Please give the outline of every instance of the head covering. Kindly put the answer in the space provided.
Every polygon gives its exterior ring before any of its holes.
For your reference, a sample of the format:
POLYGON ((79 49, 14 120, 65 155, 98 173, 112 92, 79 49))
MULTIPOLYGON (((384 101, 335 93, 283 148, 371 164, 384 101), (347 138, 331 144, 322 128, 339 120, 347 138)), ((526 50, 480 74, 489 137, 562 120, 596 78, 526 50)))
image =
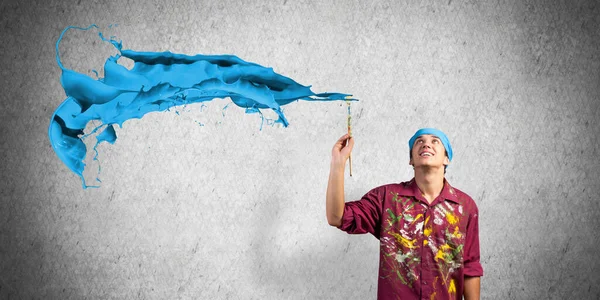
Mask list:
POLYGON ((448 137, 441 131, 437 129, 433 128, 421 128, 411 137, 408 143, 409 145, 410 153, 412 153, 412 150, 415 140, 420 136, 428 134, 431 135, 438 137, 441 141, 446 151, 449 161, 452 161, 453 153, 448 137))

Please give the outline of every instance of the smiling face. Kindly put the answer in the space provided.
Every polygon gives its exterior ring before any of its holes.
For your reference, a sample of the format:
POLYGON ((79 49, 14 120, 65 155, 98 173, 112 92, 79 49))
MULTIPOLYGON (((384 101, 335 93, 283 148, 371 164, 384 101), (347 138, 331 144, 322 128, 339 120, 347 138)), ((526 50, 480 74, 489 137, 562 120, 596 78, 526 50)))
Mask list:
POLYGON ((449 165, 449 160, 444 146, 440 139, 433 135, 426 134, 419 137, 415 141, 411 153, 409 164, 415 168, 422 167, 443 167, 449 165))

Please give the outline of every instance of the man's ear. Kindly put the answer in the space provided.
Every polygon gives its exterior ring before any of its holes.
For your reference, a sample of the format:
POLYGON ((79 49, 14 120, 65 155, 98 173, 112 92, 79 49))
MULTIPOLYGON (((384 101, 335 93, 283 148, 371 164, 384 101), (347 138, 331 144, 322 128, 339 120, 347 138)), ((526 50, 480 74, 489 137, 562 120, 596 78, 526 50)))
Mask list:
POLYGON ((444 158, 444 164, 445 166, 449 165, 450 162, 448 157, 446 155, 444 158))

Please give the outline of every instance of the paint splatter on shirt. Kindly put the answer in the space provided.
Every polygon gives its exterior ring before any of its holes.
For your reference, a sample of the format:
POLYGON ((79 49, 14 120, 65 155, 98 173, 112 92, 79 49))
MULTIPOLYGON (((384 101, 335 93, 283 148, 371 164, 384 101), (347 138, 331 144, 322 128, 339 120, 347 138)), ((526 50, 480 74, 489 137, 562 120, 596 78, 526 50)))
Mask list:
POLYGON ((445 179, 443 189, 439 196, 430 204, 425 199, 413 178, 411 181, 381 186, 370 191, 359 200, 346 203, 340 229, 352 234, 372 233, 380 242, 380 262, 378 288, 378 299, 462 299, 465 276, 483 276, 483 271, 480 261, 478 225, 478 208, 470 196, 451 186, 445 179))

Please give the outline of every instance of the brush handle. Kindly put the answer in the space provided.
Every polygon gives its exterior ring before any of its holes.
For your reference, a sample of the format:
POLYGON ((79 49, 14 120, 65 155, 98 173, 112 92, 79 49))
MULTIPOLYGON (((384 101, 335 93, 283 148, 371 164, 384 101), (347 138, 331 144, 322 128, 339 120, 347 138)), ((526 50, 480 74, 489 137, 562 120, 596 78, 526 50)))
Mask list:
MULTIPOLYGON (((347 105, 348 116, 347 117, 347 122, 348 134, 351 138, 352 137, 351 122, 351 114, 350 101, 346 101, 347 105)), ((352 175, 352 153, 350 153, 349 160, 349 171, 351 177, 352 175)))

